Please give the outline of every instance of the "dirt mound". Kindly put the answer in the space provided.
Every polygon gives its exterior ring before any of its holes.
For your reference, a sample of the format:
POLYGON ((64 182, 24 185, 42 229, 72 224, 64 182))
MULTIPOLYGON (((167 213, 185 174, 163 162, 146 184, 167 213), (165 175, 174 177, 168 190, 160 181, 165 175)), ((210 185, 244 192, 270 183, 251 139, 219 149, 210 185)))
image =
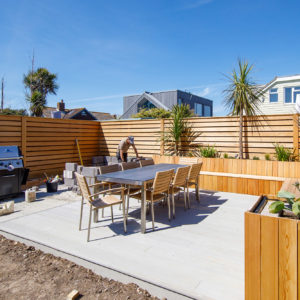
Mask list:
POLYGON ((35 249, 34 247, 10 240, 0 236, 0 299, 20 299, 37 299, 66 299, 67 295, 74 289, 78 290, 81 296, 77 299, 89 299, 93 300, 98 299, 159 299, 150 295, 147 291, 140 288, 135 284, 125 284, 99 276, 90 270, 69 261, 35 249))

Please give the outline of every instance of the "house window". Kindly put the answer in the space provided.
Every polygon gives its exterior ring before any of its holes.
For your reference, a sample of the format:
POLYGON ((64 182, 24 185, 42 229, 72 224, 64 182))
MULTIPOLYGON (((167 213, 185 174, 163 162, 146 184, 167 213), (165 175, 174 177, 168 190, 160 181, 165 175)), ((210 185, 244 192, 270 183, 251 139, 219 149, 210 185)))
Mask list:
POLYGON ((278 102, 278 89, 276 88, 272 89, 270 89, 270 99, 269 97, 270 102, 278 102))
POLYGON ((300 94, 300 87, 294 87, 293 100, 294 104, 296 101, 297 95, 300 94))
POLYGON ((206 117, 210 117, 212 115, 211 112, 211 106, 205 105, 204 106, 204 116, 206 117))
POLYGON ((292 88, 285 88, 285 103, 291 103, 292 101, 292 88))
POLYGON ((299 86, 297 87, 291 87, 285 88, 285 103, 290 103, 294 102, 294 103, 296 102, 296 98, 299 93, 300 95, 300 88, 299 86))
POLYGON ((180 98, 178 98, 178 105, 182 105, 182 99, 180 98))
POLYGON ((151 109, 157 107, 154 104, 147 100, 145 101, 143 101, 138 104, 138 111, 142 110, 143 109, 151 109))
POLYGON ((195 103, 195 114, 199 116, 203 116, 203 105, 198 103, 195 103))

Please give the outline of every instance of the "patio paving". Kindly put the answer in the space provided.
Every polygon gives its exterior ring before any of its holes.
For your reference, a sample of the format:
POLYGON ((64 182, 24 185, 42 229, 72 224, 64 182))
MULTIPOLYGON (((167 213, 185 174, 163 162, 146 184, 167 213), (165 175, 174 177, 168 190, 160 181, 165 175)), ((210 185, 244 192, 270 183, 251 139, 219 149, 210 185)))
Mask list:
POLYGON ((19 200, 16 209, 20 211, 7 216, 0 217, 0 231, 6 232, 61 251, 102 266, 106 267, 178 293, 178 299, 184 296, 196 299, 216 299, 231 300, 244 298, 244 234, 243 213, 250 208, 258 196, 216 192, 201 191, 201 201, 199 205, 192 196, 192 208, 185 212, 183 206, 183 200, 177 201, 176 212, 176 219, 169 222, 167 216, 167 206, 157 205, 155 209, 156 230, 152 232, 151 227, 150 216, 148 216, 147 233, 142 235, 140 231, 139 219, 140 213, 139 209, 140 205, 135 199, 130 202, 131 209, 128 224, 128 232, 124 235, 121 210, 114 208, 115 222, 111 224, 110 215, 110 209, 106 209, 104 220, 99 212, 100 222, 92 223, 91 242, 86 243, 88 208, 84 207, 84 231, 78 232, 78 225, 80 204, 79 197, 72 193, 62 190, 48 198, 43 194, 43 200, 27 204, 19 200))

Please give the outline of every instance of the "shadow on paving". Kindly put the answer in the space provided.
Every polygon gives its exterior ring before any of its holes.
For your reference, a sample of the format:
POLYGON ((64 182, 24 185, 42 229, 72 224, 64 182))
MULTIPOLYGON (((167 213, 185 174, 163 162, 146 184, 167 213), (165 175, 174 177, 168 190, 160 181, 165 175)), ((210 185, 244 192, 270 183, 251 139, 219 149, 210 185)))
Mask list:
MULTIPOLYGON (((195 194, 191 193, 190 197, 191 201, 191 208, 184 211, 184 204, 183 193, 180 194, 180 200, 177 195, 175 198, 175 211, 176 217, 171 219, 171 221, 168 220, 168 209, 167 205, 163 205, 160 203, 156 203, 154 208, 155 222, 155 231, 165 230, 169 230, 180 226, 198 224, 201 222, 214 212, 228 200, 224 199, 219 199, 222 197, 216 195, 212 192, 201 192, 200 197, 200 204, 196 199, 195 194)), ((107 210, 103 219, 101 216, 101 212, 99 212, 99 222, 92 225, 91 230, 103 227, 109 227, 114 233, 114 235, 107 237, 92 240, 95 241, 115 237, 119 235, 123 235, 140 234, 140 207, 132 207, 133 210, 129 212, 129 217, 127 225, 127 233, 124 233, 123 226, 123 218, 120 210, 120 215, 114 216, 114 223, 106 223, 110 221, 110 215, 107 210)), ((152 221, 151 214, 147 213, 147 222, 146 224, 147 228, 146 232, 152 232, 152 221)), ((87 228, 82 229, 87 231, 87 228)))

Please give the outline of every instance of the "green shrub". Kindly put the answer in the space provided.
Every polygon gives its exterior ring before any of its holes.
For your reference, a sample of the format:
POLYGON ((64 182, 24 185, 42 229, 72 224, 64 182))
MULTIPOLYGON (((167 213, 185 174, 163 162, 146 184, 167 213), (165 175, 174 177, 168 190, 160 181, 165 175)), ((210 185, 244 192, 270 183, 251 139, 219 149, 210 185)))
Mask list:
POLYGON ((270 161, 271 159, 270 154, 265 154, 265 160, 266 160, 270 161))
POLYGON ((226 159, 230 158, 229 157, 228 153, 224 153, 223 157, 226 159))
POLYGON ((254 155, 253 160, 260 160, 260 158, 256 156, 255 157, 254 155))
POLYGON ((295 156, 293 151, 287 148, 286 149, 283 145, 279 145, 278 143, 276 144, 274 144, 275 150, 275 158, 279 161, 293 161, 295 160, 295 156))
POLYGON ((200 156, 203 157, 210 158, 214 158, 218 157, 218 153, 217 148, 216 150, 214 146, 209 146, 209 145, 205 147, 200 147, 199 152, 200 150, 200 156))

